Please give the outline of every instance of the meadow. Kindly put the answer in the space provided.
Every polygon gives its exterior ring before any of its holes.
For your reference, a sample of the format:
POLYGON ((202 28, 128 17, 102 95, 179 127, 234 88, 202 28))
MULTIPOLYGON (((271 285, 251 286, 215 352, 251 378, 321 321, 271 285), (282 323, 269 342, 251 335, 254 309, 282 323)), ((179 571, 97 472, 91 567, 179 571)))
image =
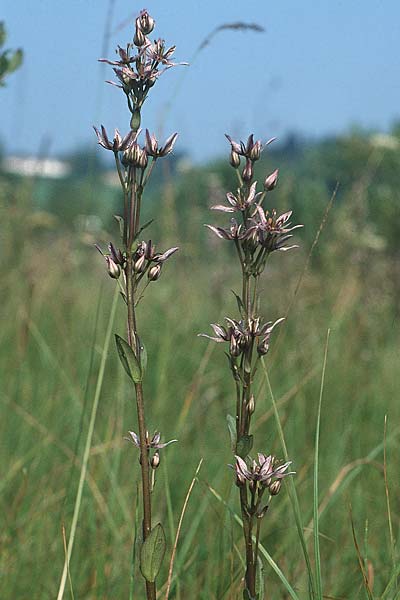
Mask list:
MULTIPOLYGON (((0 598, 9 599, 56 598, 64 562, 63 527, 68 540, 91 414, 98 400, 95 423, 69 574, 75 599, 128 598, 133 576, 133 598, 141 597, 142 584, 132 564, 132 543, 139 476, 137 454, 124 437, 136 425, 132 390, 116 356, 112 333, 125 334, 123 308, 93 243, 117 238, 112 215, 118 201, 115 192, 107 188, 100 199, 99 182, 88 170, 78 182, 64 182, 62 203, 56 187, 40 202, 41 178, 22 179, 0 176, 2 325, 0 335, 1 414, 0 419, 0 505, 1 523, 0 598), (79 214, 101 213, 100 225, 83 227, 79 214)), ((398 174, 399 152, 365 142, 372 138, 360 132, 290 153, 284 146, 263 158, 273 168, 281 165, 282 180, 274 197, 279 209, 294 208, 295 220, 306 226, 298 235, 300 248, 284 258, 272 255, 261 289, 262 312, 267 320, 287 316, 285 324, 275 333, 266 362, 288 449, 296 473, 294 480, 301 509, 305 539, 313 558, 313 477, 316 422, 327 333, 330 329, 322 402, 319 454, 319 533, 324 597, 339 599, 377 598, 390 600, 399 597, 400 564, 398 554, 399 361, 398 174), (338 180, 339 186, 334 202, 329 202, 338 180)), ((158 579, 159 599, 164 597, 170 555, 176 533, 179 513, 199 462, 203 460, 190 496, 179 537, 171 591, 171 598, 241 599, 242 535, 234 515, 240 512, 232 472, 227 466, 232 460, 226 416, 234 411, 234 391, 221 348, 196 335, 237 310, 234 296, 226 291, 237 286, 237 271, 228 249, 202 226, 214 220, 207 209, 227 188, 231 175, 222 161, 183 173, 161 173, 145 208, 161 248, 175 243, 181 249, 157 283, 157 291, 139 307, 142 330, 152 368, 144 384, 151 411, 150 431, 161 428, 164 439, 179 439, 163 453, 154 493, 155 519, 166 523, 167 556, 158 579)), ((286 486, 264 523, 261 541, 301 599, 308 598, 307 572, 286 486)), ((258 446, 283 456, 268 386, 261 370, 256 378, 260 396, 254 419, 258 446)), ((268 599, 289 598, 281 582, 266 561, 264 571, 268 599)), ((64 597, 72 597, 68 584, 64 597)))

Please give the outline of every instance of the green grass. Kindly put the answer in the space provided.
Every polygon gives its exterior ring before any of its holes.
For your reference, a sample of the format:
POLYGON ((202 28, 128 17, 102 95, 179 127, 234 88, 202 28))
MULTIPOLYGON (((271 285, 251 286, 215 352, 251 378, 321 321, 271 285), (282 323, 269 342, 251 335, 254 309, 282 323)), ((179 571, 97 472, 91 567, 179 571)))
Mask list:
MULTIPOLYGON (((261 292, 263 315, 268 319, 278 318, 292 305, 281 338, 266 359, 269 385, 259 370, 260 395, 255 415, 255 450, 283 455, 283 439, 297 474, 274 501, 261 529, 267 599, 288 597, 281 579, 267 561, 270 556, 299 600, 310 598, 306 553, 318 595, 334 598, 367 598, 353 537, 351 515, 373 598, 395 598, 398 593, 399 564, 395 543, 400 525, 395 503, 398 496, 399 416, 398 309, 391 285, 392 264, 387 256, 358 255, 329 223, 319 241, 318 261, 313 261, 292 304, 296 283, 307 258, 308 247, 284 257, 273 256, 261 292), (331 329, 320 419, 318 415, 326 329, 331 329), (387 415, 387 481, 391 505, 387 502, 383 461, 385 415, 387 415), (318 489, 315 485, 314 458, 318 458, 318 489), (299 514, 293 510, 293 497, 297 498, 299 514), (299 523, 303 524, 303 540, 299 541, 299 523), (318 513, 317 538, 312 530, 318 513), (367 543, 362 542, 368 521, 367 543), (317 422, 319 447, 315 450, 317 422)), ((59 231, 34 233, 29 227, 29 210, 24 208, 17 218, 9 215, 7 240, 3 241, 0 348, 0 440, 1 448, 0 513, 1 517, 0 598, 56 598, 64 565, 63 524, 69 540, 90 421, 114 291, 97 253, 75 234, 59 231)), ((151 286, 139 314, 149 359, 145 388, 152 430, 160 428, 166 440, 176 436, 180 441, 163 451, 154 494, 155 522, 161 519, 166 529, 168 552, 159 580, 160 598, 165 594, 169 559, 184 499, 200 459, 204 461, 187 507, 177 548, 170 598, 241 599, 242 537, 237 521, 238 502, 232 486, 231 455, 225 415, 233 410, 234 392, 222 350, 195 336, 226 315, 235 316, 235 299, 225 291, 234 288, 238 277, 221 241, 205 239, 199 224, 206 218, 202 213, 195 223, 177 231, 180 254, 171 259, 159 281, 151 286)), ((112 343, 107 358, 88 461, 69 570, 75 599, 129 598, 138 472, 137 451, 122 438, 136 424, 132 392, 112 343)), ((124 336, 124 309, 118 303, 113 331, 124 336)), ((143 598, 141 578, 134 572, 132 598, 143 598)), ((68 581, 63 598, 71 597, 68 581)))

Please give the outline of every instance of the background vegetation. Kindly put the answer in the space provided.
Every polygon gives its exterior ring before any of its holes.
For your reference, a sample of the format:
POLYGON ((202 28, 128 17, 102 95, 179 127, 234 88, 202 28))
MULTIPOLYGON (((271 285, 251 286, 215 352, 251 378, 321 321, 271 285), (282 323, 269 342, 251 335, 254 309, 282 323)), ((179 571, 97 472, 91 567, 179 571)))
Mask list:
MULTIPOLYGON (((312 544, 313 458, 316 417, 326 332, 331 329, 322 411, 320 454, 320 527, 323 582, 326 598, 367 598, 359 563, 360 556, 373 598, 398 598, 397 575, 400 571, 395 541, 398 536, 399 369, 400 233, 399 205, 400 129, 395 126, 389 136, 375 136, 359 130, 314 144, 292 137, 264 154, 259 175, 280 167, 280 181, 273 198, 279 210, 294 208, 295 221, 305 225, 298 235, 302 247, 282 260, 278 253, 272 255, 262 294, 264 318, 289 317, 280 334, 275 334, 267 361, 290 455, 293 459, 306 536, 312 544), (387 414, 387 487, 384 475, 384 423, 387 414), (328 204, 338 181, 340 185, 332 207, 328 204), (352 519, 359 548, 358 557, 353 538, 352 519)), ((2 469, 0 484, 0 598, 39 599, 56 597, 64 560, 62 523, 69 532, 87 427, 115 288, 93 243, 119 239, 114 217, 120 200, 114 188, 103 183, 103 166, 87 152, 77 158, 71 176, 53 182, 39 177, 25 178, 0 174, 2 327, 0 331, 0 449, 2 469)), ((158 292, 140 307, 151 367, 144 383, 156 419, 150 428, 161 427, 164 439, 180 439, 163 453, 155 491, 158 515, 167 513, 169 550, 178 525, 170 507, 180 507, 200 458, 204 461, 186 513, 177 553, 172 598, 239 599, 242 533, 228 510, 209 489, 215 490, 237 513, 237 494, 230 495, 233 481, 226 414, 233 411, 234 395, 223 351, 195 335, 224 317, 227 305, 235 315, 235 299, 224 292, 239 281, 226 245, 201 226, 219 219, 207 208, 234 186, 232 169, 224 161, 190 169, 178 156, 163 169, 161 165, 145 210, 154 221, 151 233, 163 249, 170 241, 180 246, 180 252, 167 266, 170 276, 157 281, 158 292)), ((71 568, 75 599, 128 598, 136 490, 139 472, 135 450, 122 437, 135 426, 131 390, 113 348, 109 349, 71 568)), ((308 597, 304 563, 289 500, 284 490, 264 523, 262 541, 302 599, 308 597)), ((263 398, 257 405, 257 447, 282 455, 268 392, 260 373, 263 398)), ((284 598, 281 583, 266 565, 266 586, 271 598, 284 598)), ((123 309, 119 305, 112 330, 124 335, 123 309)), ((166 581, 167 560, 159 582, 166 581)))

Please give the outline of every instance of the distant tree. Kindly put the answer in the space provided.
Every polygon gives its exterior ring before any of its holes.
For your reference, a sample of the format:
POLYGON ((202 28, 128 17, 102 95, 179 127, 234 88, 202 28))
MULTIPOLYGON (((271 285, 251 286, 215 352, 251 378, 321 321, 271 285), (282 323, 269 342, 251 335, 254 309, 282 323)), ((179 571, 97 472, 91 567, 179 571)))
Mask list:
POLYGON ((2 49, 6 41, 7 35, 4 22, 0 20, 0 87, 5 86, 5 78, 16 70, 22 63, 23 57, 23 53, 22 49, 18 49, 14 51, 7 49, 4 50, 2 49))

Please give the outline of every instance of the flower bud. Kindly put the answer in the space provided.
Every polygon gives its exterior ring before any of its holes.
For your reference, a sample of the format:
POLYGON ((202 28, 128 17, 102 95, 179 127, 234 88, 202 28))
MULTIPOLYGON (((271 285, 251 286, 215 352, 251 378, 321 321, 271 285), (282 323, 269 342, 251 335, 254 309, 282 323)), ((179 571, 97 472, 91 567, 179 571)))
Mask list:
POLYGON ((121 271, 119 265, 115 263, 113 259, 111 257, 107 256, 106 255, 107 269, 108 273, 112 278, 117 279, 119 278, 121 271))
POLYGON ((139 167, 139 163, 141 156, 142 151, 140 147, 137 143, 135 143, 131 145, 129 149, 124 152, 124 157, 126 161, 130 164, 134 166, 139 167))
POLYGON ((232 167, 237 168, 240 166, 240 157, 238 153, 236 151, 232 150, 230 154, 230 163, 232 167))
POLYGON ((241 349, 236 338, 232 335, 230 339, 230 354, 235 357, 239 356, 241 352, 241 349))
POLYGON ((155 25, 155 19, 150 16, 148 12, 144 10, 144 11, 141 12, 139 16, 136 20, 136 24, 143 34, 146 35, 150 34, 153 30, 155 25))
POLYGON ((259 356, 263 356, 267 354, 269 350, 269 341, 268 339, 264 339, 258 344, 257 349, 259 356))
POLYGON ((141 255, 133 264, 133 268, 134 272, 139 273, 140 273, 144 272, 145 268, 145 264, 146 260, 145 255, 141 255))
POLYGON ((142 149, 139 157, 138 164, 139 168, 144 169, 146 168, 148 161, 148 157, 145 149, 142 149))
POLYGON ((161 264, 156 264, 151 267, 148 272, 148 279, 151 281, 155 281, 160 277, 161 271, 161 264))
POLYGON ((247 404, 247 411, 249 415, 252 415, 254 413, 255 409, 255 401, 254 394, 252 394, 247 404))
POLYGON ((150 463, 152 468, 155 469, 157 469, 160 463, 160 456, 158 452, 155 452, 155 453, 151 459, 150 463))
POLYGON ((276 480, 272 482, 269 487, 269 493, 273 496, 277 495, 279 492, 281 488, 281 484, 282 485, 280 480, 276 480))
POLYGON ((253 176, 253 165, 250 159, 247 159, 245 168, 244 168, 242 173, 242 177, 245 182, 250 182, 253 176))
POLYGON ((279 171, 277 168, 273 173, 266 177, 265 181, 264 182, 264 189, 267 191, 271 191, 276 187, 278 180, 278 175, 279 171))
POLYGON ((138 25, 138 20, 140 19, 137 19, 136 24, 136 29, 135 34, 133 40, 134 45, 138 47, 142 47, 145 44, 146 40, 144 33, 141 30, 138 25))
POLYGON ((262 510, 259 511, 256 516, 258 517, 256 518, 262 519, 265 515, 269 507, 267 505, 263 507, 262 510))
POLYGON ((261 150, 261 143, 258 139, 250 149, 248 155, 248 156, 252 161, 256 161, 260 158, 261 150))

